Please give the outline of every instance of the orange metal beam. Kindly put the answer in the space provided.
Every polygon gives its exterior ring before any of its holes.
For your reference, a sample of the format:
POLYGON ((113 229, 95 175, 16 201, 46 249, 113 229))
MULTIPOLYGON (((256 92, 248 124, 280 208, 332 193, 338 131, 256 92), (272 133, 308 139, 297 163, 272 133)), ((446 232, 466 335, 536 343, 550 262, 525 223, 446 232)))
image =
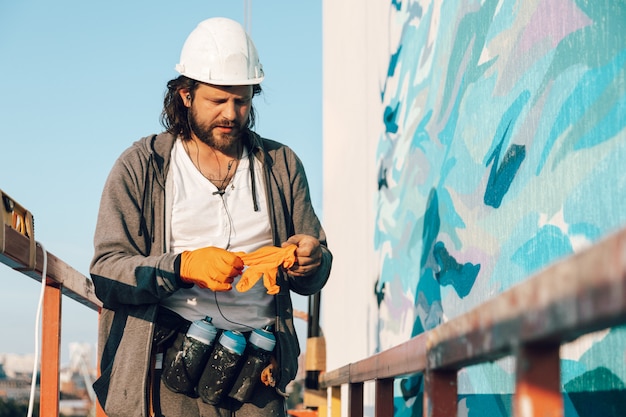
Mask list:
POLYGON ((393 397, 393 386, 394 378, 386 378, 384 379, 377 379, 375 383, 375 417, 386 417, 393 416, 394 412, 393 397))
MULTIPOLYGON (((96 398, 96 405, 95 403, 96 411, 96 417, 107 417, 107 416, 99 401, 96 398)), ((99 356, 98 354, 97 365, 96 363, 97 371, 97 376, 100 377, 101 375, 101 370, 99 356)), ((101 309, 99 309, 98 312, 98 320, 100 323, 101 315, 101 309)))
POLYGON ((423 414, 427 417, 452 417, 457 415, 457 370, 428 370, 425 375, 423 414))
POLYGON ((318 413, 317 410, 288 410, 287 413, 289 416, 298 417, 318 417, 318 413))
POLYGON ((348 417, 363 417, 364 411, 363 403, 364 399, 363 388, 364 390, 364 385, 361 381, 357 383, 350 383, 348 389, 348 417))
POLYGON ((48 417, 58 417, 59 413, 59 401, 60 383, 59 376, 61 325, 61 289, 57 286, 46 283, 44 294, 42 317, 42 344, 41 367, 40 392, 40 415, 48 417))
POLYGON ((537 345, 531 346, 527 345, 520 348, 517 355, 516 370, 516 392, 513 398, 514 417, 532 417, 536 416, 555 417, 562 417, 564 413, 564 407, 560 384, 560 345, 549 345, 545 346, 537 345))

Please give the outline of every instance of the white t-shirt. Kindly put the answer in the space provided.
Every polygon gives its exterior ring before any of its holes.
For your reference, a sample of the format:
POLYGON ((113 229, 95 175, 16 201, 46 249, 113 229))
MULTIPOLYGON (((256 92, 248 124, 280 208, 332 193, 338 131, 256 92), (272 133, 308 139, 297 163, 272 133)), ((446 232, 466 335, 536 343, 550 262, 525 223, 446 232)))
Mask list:
MULTIPOLYGON (((233 251, 251 252, 261 247, 273 244, 261 164, 256 160, 254 165, 257 197, 259 211, 254 212, 248 154, 244 151, 233 179, 222 194, 213 194, 219 189, 203 176, 195 166, 185 151, 181 140, 177 139, 172 151, 170 173, 173 184, 173 203, 171 216, 170 251, 176 253, 208 246, 213 246, 233 251)), ((268 295, 261 278, 248 292, 239 293, 235 288, 240 276, 235 279, 232 290, 225 292, 216 292, 194 286, 188 289, 182 288, 160 303, 190 321, 210 316, 215 326, 222 329, 247 331, 274 323, 275 312, 273 295, 268 295)))

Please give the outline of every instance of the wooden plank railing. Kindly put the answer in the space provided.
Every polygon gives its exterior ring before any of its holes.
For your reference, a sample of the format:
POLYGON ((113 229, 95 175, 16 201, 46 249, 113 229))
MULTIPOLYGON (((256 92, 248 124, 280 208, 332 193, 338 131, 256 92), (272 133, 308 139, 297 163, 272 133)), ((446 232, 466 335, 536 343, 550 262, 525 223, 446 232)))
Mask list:
POLYGON ((487 301, 465 314, 455 318, 402 344, 364 359, 320 375, 320 386, 330 391, 330 411, 333 417, 339 416, 341 407, 340 386, 348 385, 348 417, 363 416, 363 383, 375 382, 374 407, 376 417, 393 417, 393 378, 419 373, 424 374, 424 417, 448 417, 457 415, 457 373, 461 368, 510 356, 516 359, 515 392, 513 396, 513 411, 515 417, 548 416, 562 416, 564 407, 560 382, 560 346, 584 334, 626 323, 626 228, 584 250, 541 271, 527 280, 487 301))
MULTIPOLYGON (((60 364, 61 320, 61 312, 62 296, 66 296, 92 310, 99 311, 101 307, 101 303, 95 295, 92 281, 68 265, 51 253, 46 252, 47 263, 42 313, 42 326, 39 415, 47 417, 59 417, 60 383, 59 378, 60 364)), ((43 250, 40 244, 33 245, 32 239, 20 233, 9 226, 0 223, 4 230, 3 243, 0 247, 0 262, 29 276, 41 283, 43 270, 43 250), (34 267, 31 266, 31 250, 36 250, 34 267)), ((104 412, 98 408, 97 417, 105 417, 104 412)))

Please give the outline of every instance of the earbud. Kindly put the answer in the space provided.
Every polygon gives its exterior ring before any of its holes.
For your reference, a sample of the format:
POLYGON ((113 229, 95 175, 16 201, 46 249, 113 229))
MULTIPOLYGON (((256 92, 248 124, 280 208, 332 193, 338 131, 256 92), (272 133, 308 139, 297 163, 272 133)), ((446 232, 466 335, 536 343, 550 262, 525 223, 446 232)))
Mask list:
POLYGON ((191 100, 191 96, 189 94, 186 96, 187 100, 191 100))

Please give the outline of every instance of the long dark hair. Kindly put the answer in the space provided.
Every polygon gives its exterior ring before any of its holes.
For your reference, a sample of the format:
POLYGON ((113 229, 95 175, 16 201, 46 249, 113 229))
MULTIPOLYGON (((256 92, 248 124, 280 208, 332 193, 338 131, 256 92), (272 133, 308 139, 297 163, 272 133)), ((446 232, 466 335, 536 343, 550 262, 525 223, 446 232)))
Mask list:
MULTIPOLYGON (((182 89, 187 89, 193 98, 196 90, 202 82, 197 81, 181 75, 167 83, 167 91, 164 98, 164 104, 160 119, 162 126, 170 133, 174 135, 179 135, 185 139, 191 139, 191 132, 187 117, 188 109, 184 104, 178 92, 182 89)), ((251 129, 255 126, 256 113, 253 105, 251 105, 248 121, 244 128, 251 129)), ((261 94, 262 90, 261 85, 253 85, 253 97, 261 94)))

